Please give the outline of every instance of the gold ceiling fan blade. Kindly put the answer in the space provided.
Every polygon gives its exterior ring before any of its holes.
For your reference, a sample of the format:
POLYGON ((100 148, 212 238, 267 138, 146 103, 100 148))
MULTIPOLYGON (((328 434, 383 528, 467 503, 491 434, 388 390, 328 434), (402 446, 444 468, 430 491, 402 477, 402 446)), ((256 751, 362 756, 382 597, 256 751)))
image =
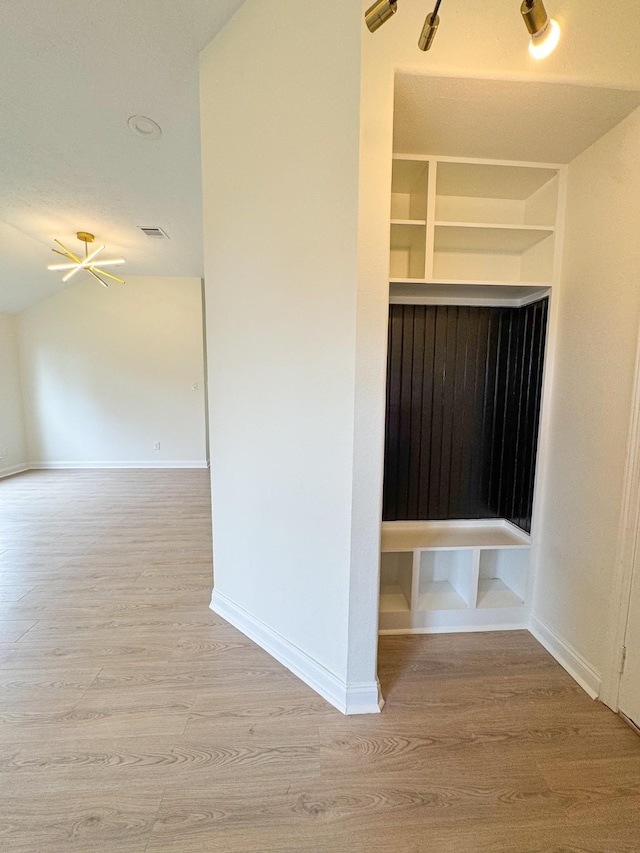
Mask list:
MULTIPOLYGON (((81 263, 81 259, 68 249, 58 240, 54 238, 54 242, 55 242, 65 251, 66 255, 78 263, 81 263)), ((58 250, 53 249, 54 252, 58 250)), ((60 254, 62 253, 57 252, 60 254)))
POLYGON ((52 251, 63 257, 67 258, 68 260, 72 260, 71 256, 68 254, 64 252, 60 251, 56 249, 52 249, 52 251))
POLYGON ((95 278, 105 287, 106 287, 110 286, 105 282, 96 274, 92 268, 87 267, 86 270, 95 278))
POLYGON ((125 282, 124 280, 113 275, 107 272, 100 268, 90 267, 89 271, 93 273, 95 269, 99 273, 117 282, 124 284, 125 282))

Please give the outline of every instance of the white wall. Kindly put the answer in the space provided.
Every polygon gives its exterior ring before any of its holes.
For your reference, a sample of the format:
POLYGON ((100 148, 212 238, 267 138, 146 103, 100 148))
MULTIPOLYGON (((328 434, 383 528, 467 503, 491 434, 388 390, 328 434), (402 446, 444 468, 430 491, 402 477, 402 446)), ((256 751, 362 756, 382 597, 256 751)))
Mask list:
MULTIPOLYGON (((631 215, 640 195, 637 169, 632 166, 634 118, 626 130, 632 133, 609 165, 596 154, 600 187, 577 190, 582 166, 573 168, 570 235, 567 242, 569 294, 560 305, 560 344, 555 375, 566 377, 555 392, 550 431, 558 435, 552 457, 557 462, 569 446, 570 405, 557 402, 573 381, 571 401, 581 419, 580 436, 587 444, 573 449, 563 465, 549 465, 548 500, 535 532, 541 542, 548 538, 553 544, 543 555, 535 602, 537 611, 548 618, 556 632, 597 668, 601 663, 605 639, 604 615, 614 567, 612 553, 620 507, 621 467, 628 427, 629 386, 638 324, 637 299, 631 292, 633 273, 637 289, 637 213, 622 221, 614 207, 631 215), (577 496, 568 505, 564 477, 577 489, 586 477, 585 504, 579 508, 577 496), (579 302, 579 270, 588 271, 587 296, 579 302), (598 199, 606 200, 605 214, 594 213, 596 225, 590 225, 587 212, 598 208, 598 199), (611 399, 614 427, 605 435, 605 409, 611 399), (606 304, 611 292, 602 282, 617 278, 614 304, 606 304), (581 214, 591 241, 584 238, 576 224, 581 214), (607 380, 617 374, 606 394, 607 380), (581 362, 587 348, 593 348, 587 359, 581 362), (551 523, 556 513, 562 524, 551 523), (609 351, 609 337, 617 338, 609 351), (594 618, 600 596, 600 614, 594 618), (596 226, 607 220, 605 230, 596 226), (585 340, 582 332, 594 333, 585 340)), ((629 24, 637 15, 636 0, 618 0, 608 5, 604 18, 597 0, 550 0, 546 7, 564 26, 561 47, 546 62, 538 63, 528 57, 526 34, 517 3, 489 0, 482 5, 482 21, 495 21, 479 39, 477 27, 469 26, 469 4, 448 4, 442 9, 440 26, 432 51, 423 55, 415 45, 426 12, 421 0, 404 0, 393 20, 372 35, 363 29, 362 119, 359 293, 358 300, 357 403, 355 415, 354 540, 360 543, 352 565, 352 600, 361 638, 370 635, 371 611, 367 597, 375 587, 382 479, 378 462, 383 447, 386 326, 388 291, 388 225, 393 125, 393 80, 396 70, 432 75, 556 81, 640 89, 640 62, 636 34, 629 24)))
POLYGON ((16 323, 16 316, 0 312, 0 476, 23 468, 26 461, 26 449, 22 398, 21 394, 16 323))
POLYGON ((36 465, 114 465, 185 466, 206 464, 205 438, 203 344, 201 289, 200 279, 129 277, 126 285, 113 285, 106 289, 91 281, 76 281, 59 294, 28 309, 18 316, 18 328, 29 461, 36 465), (160 451, 152 448, 159 440, 160 451))
MULTIPOLYGON (((205 53, 202 65, 202 95, 206 266, 210 346, 216 564, 216 588, 249 623, 263 624, 348 684, 370 683, 375 659, 388 290, 388 221, 393 125, 393 80, 396 70, 433 75, 557 81, 640 89, 640 59, 634 27, 636 0, 615 0, 604 16, 597 0, 554 0, 549 9, 564 27, 561 48, 542 64, 530 59, 518 2, 507 10, 503 0, 486 0, 482 20, 489 22, 480 39, 465 3, 447 5, 433 50, 423 55, 415 44, 426 13, 422 0, 404 0, 395 18, 372 36, 361 19, 369 0, 354 5, 330 1, 321 11, 309 0, 271 4, 249 0, 205 53), (358 232, 354 234, 353 181, 359 177, 358 232), (357 293, 353 287, 353 248, 358 247, 357 293), (360 118, 359 155, 355 149, 354 116, 360 118), (362 56, 360 102, 356 84, 360 51, 362 56)), ((570 608, 559 606, 553 616, 557 629, 587 655, 605 638, 570 608)), ((587 588, 603 589, 608 568, 591 561, 584 568, 587 588)), ((551 569, 542 573, 536 600, 542 611, 556 590, 546 580, 551 569)), ((628 367, 634 356, 625 338, 623 362, 628 367)), ((566 338, 565 359, 576 344, 566 338)), ((624 421, 624 400, 615 415, 624 421)))
MULTIPOLYGON (((202 55, 201 78, 205 266, 211 421, 211 455, 215 557, 215 609, 227 605, 229 618, 268 627, 262 643, 274 651, 279 637, 309 680, 326 675, 334 701, 347 680, 353 443, 355 320, 356 305, 360 63, 360 17, 357 5, 328 0, 319 11, 316 0, 290 0, 276 4, 249 0, 202 55)), ((375 682, 375 644, 349 685, 375 682)))
POLYGON ((563 280, 560 292, 554 385, 551 406, 549 469, 541 516, 537 521, 540 548, 534 612, 580 652, 599 674, 604 666, 608 610, 606 604, 612 588, 622 497, 640 315, 640 242, 637 231, 640 220, 640 110, 635 112, 579 157, 569 166, 563 280))

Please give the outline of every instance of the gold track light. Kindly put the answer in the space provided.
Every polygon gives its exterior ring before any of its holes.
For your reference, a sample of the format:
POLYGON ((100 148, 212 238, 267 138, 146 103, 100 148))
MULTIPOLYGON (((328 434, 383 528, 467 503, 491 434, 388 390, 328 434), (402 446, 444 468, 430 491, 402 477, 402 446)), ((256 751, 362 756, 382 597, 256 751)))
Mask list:
MULTIPOLYGON (((529 51, 532 57, 539 59, 549 56, 559 43, 560 37, 560 26, 553 18, 549 18, 545 8, 543 0, 522 0, 521 13, 531 37, 529 51)), ((397 10, 397 0, 378 0, 365 12, 365 21, 369 31, 374 32, 395 14, 397 10)), ((435 9, 427 15, 418 42, 419 48, 424 51, 428 51, 432 46, 440 21, 438 13, 442 0, 436 0, 435 9)))
POLYGON ((437 15, 440 6, 441 0, 437 0, 435 8, 433 12, 427 15, 423 27, 418 44, 422 51, 427 51, 431 48, 440 20, 438 14, 437 15))
POLYGON ((558 23, 547 15, 543 0, 523 0, 521 7, 521 13, 531 37, 529 51, 532 57, 536 59, 542 59, 550 55, 557 46, 560 38, 560 28, 558 23))
POLYGON ((365 14, 365 21, 368 29, 373 33, 397 12, 397 0, 376 0, 376 2, 369 8, 365 14))

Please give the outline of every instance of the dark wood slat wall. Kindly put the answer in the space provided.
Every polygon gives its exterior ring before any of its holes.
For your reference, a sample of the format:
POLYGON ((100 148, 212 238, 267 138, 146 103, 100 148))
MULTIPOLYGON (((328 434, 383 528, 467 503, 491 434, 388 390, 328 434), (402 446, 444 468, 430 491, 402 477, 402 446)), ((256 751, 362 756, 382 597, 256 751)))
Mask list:
POLYGON ((502 354, 506 377, 506 398, 505 433, 503 438, 504 452, 500 468, 500 490, 498 504, 498 514, 530 532, 538 431, 540 412, 548 303, 546 299, 520 309, 502 309, 501 324, 509 326, 510 344, 508 352, 502 354))
POLYGON ((544 299, 523 308, 399 305, 390 306, 384 499, 383 520, 429 520, 504 517, 530 532, 548 300, 544 299))

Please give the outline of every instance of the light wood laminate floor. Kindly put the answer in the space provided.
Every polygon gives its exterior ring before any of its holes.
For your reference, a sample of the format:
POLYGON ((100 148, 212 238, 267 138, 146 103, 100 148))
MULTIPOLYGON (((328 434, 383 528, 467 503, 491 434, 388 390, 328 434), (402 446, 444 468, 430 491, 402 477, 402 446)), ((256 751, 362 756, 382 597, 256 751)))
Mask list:
POLYGON ((527 632, 383 638, 380 651, 380 675, 387 702, 383 715, 345 719, 280 665, 208 610, 211 588, 209 482, 204 471, 30 472, 0 481, 0 849, 6 853, 325 853, 527 853, 591 851, 637 853, 640 849, 640 739, 607 709, 589 699, 527 632))

